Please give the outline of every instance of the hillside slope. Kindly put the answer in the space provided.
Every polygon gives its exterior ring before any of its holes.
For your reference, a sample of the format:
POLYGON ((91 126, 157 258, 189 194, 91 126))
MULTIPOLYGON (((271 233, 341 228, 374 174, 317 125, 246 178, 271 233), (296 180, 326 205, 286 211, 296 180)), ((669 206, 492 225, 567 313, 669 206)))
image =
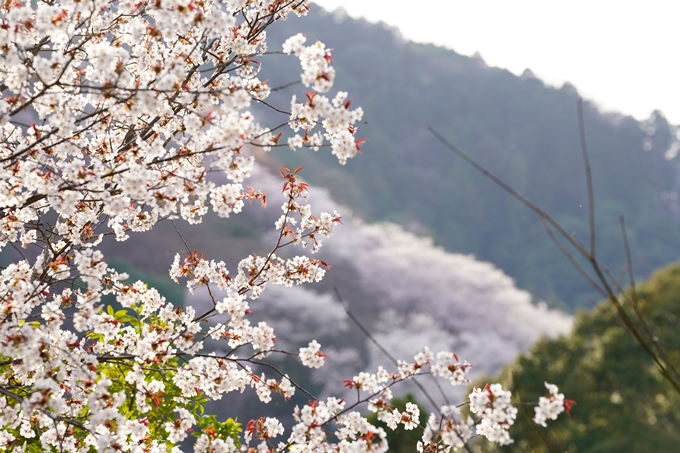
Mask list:
MULTIPOLYGON (((550 87, 527 72, 520 78, 505 70, 488 66, 479 58, 466 57, 444 48, 407 42, 392 29, 316 8, 303 20, 291 18, 269 33, 272 50, 278 50, 277 43, 302 29, 310 42, 317 38, 333 48, 339 90, 349 90, 354 104, 364 107, 366 124, 359 128, 358 136, 369 138, 360 155, 341 169, 327 152, 277 150, 271 155, 278 164, 307 166, 305 174, 312 182, 329 188, 335 197, 369 221, 392 220, 419 234, 429 235, 449 251, 473 254, 500 267, 537 296, 571 308, 589 304, 590 289, 554 247, 535 216, 436 142, 425 128, 430 125, 557 218, 569 230, 585 241, 587 234, 587 200, 576 113, 577 90, 572 86, 550 87)), ((678 231, 678 163, 672 159, 676 130, 658 111, 646 122, 602 111, 585 101, 585 123, 594 177, 600 242, 599 255, 616 274, 625 265, 618 216, 625 215, 637 274, 644 276, 665 263, 677 259, 680 246, 678 231)), ((266 63, 280 68, 270 86, 284 85, 299 78, 299 68, 273 54, 266 63)), ((272 94, 272 103, 286 105, 290 90, 283 90, 272 94)))

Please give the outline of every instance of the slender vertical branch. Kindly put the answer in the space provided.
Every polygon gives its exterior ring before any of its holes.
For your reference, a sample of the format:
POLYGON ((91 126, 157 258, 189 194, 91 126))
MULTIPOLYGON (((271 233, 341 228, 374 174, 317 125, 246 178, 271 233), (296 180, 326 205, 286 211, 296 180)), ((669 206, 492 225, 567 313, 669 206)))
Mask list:
MULTIPOLYGON (((665 379, 680 393, 680 375, 661 346, 642 316, 638 316, 642 328, 636 325, 622 305, 617 294, 609 283, 607 276, 611 276, 607 269, 599 261, 595 253, 595 245, 594 200, 590 167, 583 126, 582 108, 579 100, 579 120, 582 150, 588 184, 588 191, 590 219, 590 250, 586 249, 580 242, 566 232, 563 227, 544 211, 509 186, 461 150, 453 145, 430 126, 427 129, 441 142, 473 167, 534 212, 548 225, 560 234, 577 251, 590 262, 607 299, 611 303, 623 324, 657 367, 665 379)), ((589 282, 593 282, 592 278, 583 276, 589 282)), ((581 267, 577 265, 576 270, 583 271, 581 267)), ((600 285, 595 285, 593 289, 599 289, 600 285)), ((614 285, 618 285, 616 281, 612 278, 614 285)), ((571 263, 576 263, 572 256, 571 263)), ((554 240, 554 236, 549 235, 554 240)))
POLYGON ((599 292, 602 297, 607 297, 608 295, 591 277, 576 260, 574 256, 560 243, 547 222, 541 217, 540 219, 548 236, 560 251, 569 261, 572 265, 579 273, 595 290, 599 292))
POLYGON ((589 222, 590 252, 594 260, 596 256, 596 239, 595 216, 594 209, 595 205, 594 200, 594 194, 592 180, 592 174, 586 142, 584 122, 583 115, 582 98, 579 97, 577 101, 577 107, 579 131, 581 150, 584 162, 584 166, 586 177, 588 200, 589 222))
POLYGON ((622 235, 626 257, 627 266, 627 270, 629 275, 629 281, 632 299, 637 306, 638 300, 636 290, 636 286, 634 276, 634 272, 632 262, 631 253, 628 240, 625 224, 624 216, 622 214, 620 217, 620 222, 622 235))

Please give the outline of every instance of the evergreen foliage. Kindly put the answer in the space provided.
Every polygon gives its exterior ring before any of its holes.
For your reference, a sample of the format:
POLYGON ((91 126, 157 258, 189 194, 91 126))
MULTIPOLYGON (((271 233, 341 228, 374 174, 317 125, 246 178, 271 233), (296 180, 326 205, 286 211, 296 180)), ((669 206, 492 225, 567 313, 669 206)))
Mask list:
MULTIPOLYGON (((680 416, 680 398, 658 371, 649 358, 635 341, 632 335, 617 324, 617 317, 606 301, 591 311, 580 311, 576 317, 572 334, 566 337, 542 340, 503 372, 501 380, 507 385, 514 385, 516 398, 526 401, 534 401, 545 393, 544 381, 556 384, 564 394, 577 402, 570 417, 561 417, 547 429, 528 423, 528 417, 533 417, 533 407, 525 406, 525 410, 520 409, 520 419, 525 430, 516 429, 512 434, 516 442, 505 450, 512 452, 535 452, 564 451, 585 453, 675 451, 680 443, 680 433, 676 430, 680 416), (546 446, 541 437, 548 439, 551 447, 546 446)), ((680 262, 657 272, 649 281, 636 288, 644 315, 672 362, 680 363, 680 338, 677 334, 680 320, 680 262)))

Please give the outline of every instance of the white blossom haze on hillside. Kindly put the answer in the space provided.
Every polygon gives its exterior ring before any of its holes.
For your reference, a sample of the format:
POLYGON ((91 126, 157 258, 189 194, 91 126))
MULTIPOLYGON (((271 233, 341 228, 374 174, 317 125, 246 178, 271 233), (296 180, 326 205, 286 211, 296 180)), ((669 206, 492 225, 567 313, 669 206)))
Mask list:
MULTIPOLYGON (((555 337, 569 332, 572 318, 559 310, 548 309, 544 302, 532 303, 532 294, 514 286, 514 281, 491 263, 479 261, 474 256, 450 253, 434 245, 431 238, 417 236, 392 223, 368 224, 350 214, 350 210, 333 200, 328 191, 320 187, 313 187, 311 201, 322 210, 343 212, 342 225, 336 228, 333 238, 324 242, 320 255, 332 266, 325 279, 332 280, 349 269, 353 276, 352 287, 337 285, 341 294, 349 292, 355 297, 347 301, 380 344, 395 357, 411 357, 426 345, 433 351, 452 350, 462 357, 475 357, 471 377, 493 374, 543 336, 555 337), (369 307, 374 316, 361 318, 362 307, 369 307)), ((331 339, 346 335, 352 323, 331 289, 319 294, 317 287, 299 286, 292 288, 271 287, 267 290, 253 310, 260 304, 266 320, 288 342, 280 346, 287 348, 300 346, 315 338, 325 336, 331 339)), ((361 352, 351 347, 324 347, 328 355, 327 366, 316 371, 317 380, 323 383, 329 379, 351 374, 363 367, 373 369, 380 365, 387 366, 389 360, 365 337, 362 347, 369 349, 369 364, 359 364, 361 352)), ((279 179, 258 165, 253 173, 253 180, 268 193, 275 193, 281 189, 279 179)), ((206 293, 187 294, 190 304, 209 304, 206 293)), ((271 206, 261 212, 264 217, 275 216, 278 206, 271 206)), ((337 382, 328 382, 330 388, 336 386, 337 382)))

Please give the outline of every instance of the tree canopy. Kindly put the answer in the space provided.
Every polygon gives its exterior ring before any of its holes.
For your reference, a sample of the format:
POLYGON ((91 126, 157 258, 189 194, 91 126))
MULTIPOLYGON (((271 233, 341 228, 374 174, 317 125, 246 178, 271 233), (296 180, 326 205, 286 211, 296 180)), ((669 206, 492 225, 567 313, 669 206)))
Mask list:
MULTIPOLYGON (((505 449, 514 452, 535 452, 564 451, 583 453, 673 451, 680 443, 680 434, 677 429, 680 418, 680 396, 661 375, 656 367, 627 330, 620 326, 609 302, 604 301, 591 311, 580 310, 576 315, 572 334, 556 339, 543 339, 503 371, 501 381, 514 387, 516 396, 524 401, 533 401, 545 392, 544 381, 555 383, 570 398, 576 401, 570 416, 560 419, 548 429, 518 422, 525 429, 516 431, 515 443, 505 449), (543 435, 547 438, 553 449, 546 447, 542 440, 543 435)), ((680 263, 676 263, 657 272, 646 282, 637 287, 637 294, 646 320, 673 363, 680 364, 680 337, 678 333, 680 318, 680 263)), ((525 422, 527 414, 533 418, 533 405, 520 409, 519 420, 525 422)))

